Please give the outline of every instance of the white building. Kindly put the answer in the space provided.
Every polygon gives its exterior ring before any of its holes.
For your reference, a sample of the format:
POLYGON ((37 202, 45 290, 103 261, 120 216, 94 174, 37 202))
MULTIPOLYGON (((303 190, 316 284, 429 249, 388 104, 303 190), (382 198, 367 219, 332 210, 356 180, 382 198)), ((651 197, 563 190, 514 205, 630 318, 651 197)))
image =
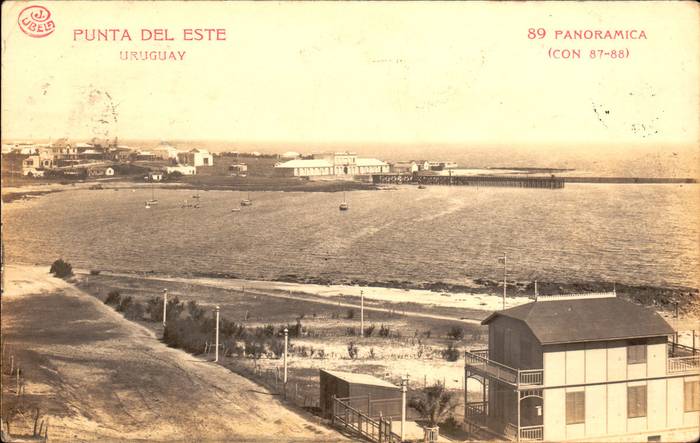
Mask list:
POLYGON ((315 154, 313 159, 304 160, 296 159, 281 163, 275 164, 275 170, 278 175, 307 177, 314 176, 326 176, 349 177, 359 175, 365 175, 389 172, 389 165, 381 160, 369 158, 358 158, 355 153, 347 152, 315 154))
POLYGON ((169 174, 177 172, 183 175, 196 175, 196 167, 192 166, 182 165, 179 165, 175 166, 170 166, 165 168, 167 174, 168 173, 169 174))
POLYGON ((196 148, 186 152, 179 152, 177 155, 177 160, 179 164, 187 165, 196 167, 203 166, 213 166, 213 156, 208 151, 203 149, 196 148))
POLYGON ((541 296, 535 302, 496 312, 481 322, 489 326, 489 349, 468 351, 465 356, 465 424, 469 431, 516 441, 534 440, 555 441, 698 441, 700 419, 700 351, 668 341, 675 330, 655 311, 618 298, 614 293, 541 296), (476 385, 482 394, 480 401, 469 400, 468 388, 476 385))
POLYGON ((160 144, 154 148, 150 151, 155 155, 156 158, 164 160, 177 160, 179 151, 178 149, 168 144, 160 144))

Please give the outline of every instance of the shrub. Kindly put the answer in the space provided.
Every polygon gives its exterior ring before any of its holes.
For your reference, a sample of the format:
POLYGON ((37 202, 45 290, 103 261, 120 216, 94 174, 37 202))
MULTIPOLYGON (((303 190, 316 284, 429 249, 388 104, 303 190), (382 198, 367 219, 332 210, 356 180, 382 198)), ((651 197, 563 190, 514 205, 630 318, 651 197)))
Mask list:
POLYGON ((284 339, 274 338, 272 338, 269 342, 269 347, 270 351, 274 354, 276 358, 281 358, 284 354, 284 339))
POLYGON ((59 259, 54 261, 50 269, 50 273, 59 278, 64 278, 69 277, 73 275, 72 269, 72 265, 69 263, 62 260, 64 259, 59 259))
POLYGON ((425 339, 426 338, 430 338, 432 333, 432 331, 433 330, 429 329, 424 332, 425 339))
POLYGON ((371 337, 375 329, 375 325, 373 324, 364 329, 364 336, 367 337, 371 337))
POLYGON ((359 353, 359 349, 354 342, 349 342, 347 346, 348 353, 350 358, 354 360, 355 359, 356 359, 359 353))
POLYGON ((462 340, 464 337, 464 331, 462 327, 456 325, 451 327, 447 334, 447 338, 454 340, 462 340))
POLYGON ((382 324, 380 327, 379 334, 380 336, 385 338, 389 336, 390 334, 390 327, 382 324))
POLYGON ((373 347, 371 347, 369 353, 370 358, 372 359, 376 359, 376 356, 375 351, 373 347))
POLYGON ((424 419, 428 420, 430 426, 434 427, 451 415, 458 405, 455 394, 445 389, 444 385, 438 383, 434 385, 424 388, 419 396, 411 398, 409 402, 409 406, 416 410, 424 419))
POLYGON ((187 304, 187 311, 189 315, 193 320, 197 321, 201 320, 204 316, 205 312, 204 308, 198 306, 197 302, 191 299, 187 304))
POLYGON ((349 328, 346 328, 346 335, 350 336, 354 336, 356 335, 356 331, 355 328, 351 327, 347 327, 349 328))
POLYGON ((460 356, 460 353, 453 343, 448 343, 448 346, 442 352, 443 358, 449 361, 453 362, 458 360, 460 356))
POLYGON ((129 304, 124 311, 124 315, 126 319, 133 320, 142 320, 145 310, 144 305, 138 302, 134 302, 129 304))
POLYGON ((353 319, 355 315, 355 313, 354 309, 351 308, 347 310, 346 315, 346 319, 353 319))
POLYGON ((325 350, 322 348, 316 352, 316 355, 319 357, 317 358, 324 359, 325 357, 325 350))
POLYGON ((149 315, 151 321, 156 322, 162 322, 163 318, 163 297, 151 297, 146 303, 146 311, 149 315))
POLYGON ((133 302, 133 298, 130 296, 125 296, 127 297, 122 298, 119 303, 116 307, 117 312, 126 312, 126 311, 133 302))
POLYGON ((120 304, 121 295, 120 295, 119 291, 115 290, 113 290, 109 292, 107 297, 104 302, 105 304, 110 305, 116 306, 120 304))

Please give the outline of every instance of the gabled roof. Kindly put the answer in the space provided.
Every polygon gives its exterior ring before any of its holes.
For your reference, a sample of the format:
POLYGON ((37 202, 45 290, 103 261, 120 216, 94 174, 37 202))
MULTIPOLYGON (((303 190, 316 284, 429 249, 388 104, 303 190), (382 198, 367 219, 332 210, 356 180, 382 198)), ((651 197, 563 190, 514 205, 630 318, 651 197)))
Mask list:
POLYGON ((670 335, 674 332, 670 325, 653 309, 640 306, 616 297, 608 298, 589 298, 537 301, 493 313, 481 323, 487 324, 500 316, 523 321, 542 345, 551 344, 638 338, 670 335))
POLYGON ((358 384, 374 386, 378 386, 390 388, 399 389, 397 386, 389 382, 374 376, 368 374, 347 372, 343 371, 334 371, 321 369, 321 371, 325 372, 337 378, 353 384, 358 384))

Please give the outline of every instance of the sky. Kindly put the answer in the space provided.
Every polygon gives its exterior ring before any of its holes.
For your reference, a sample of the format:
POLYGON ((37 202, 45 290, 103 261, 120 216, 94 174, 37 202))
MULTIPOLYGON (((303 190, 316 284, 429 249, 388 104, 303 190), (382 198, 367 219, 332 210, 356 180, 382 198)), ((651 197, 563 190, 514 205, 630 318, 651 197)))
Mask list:
POLYGON ((694 2, 548 3, 417 3, 275 3, 115 2, 5 2, 2 6, 2 140, 111 137, 123 139, 208 140, 296 145, 357 144, 400 146, 444 146, 461 147, 572 150, 613 150, 618 156, 629 150, 697 153, 699 137, 699 10, 694 2), (50 9, 56 30, 44 38, 32 38, 21 31, 18 16, 27 5, 43 5, 50 9), (555 30, 587 30, 645 30, 646 40, 555 40, 555 30), (74 35, 80 29, 128 29, 133 41, 87 41, 74 35), (120 60, 121 51, 185 51, 182 61, 120 60), (225 28, 226 41, 182 41, 185 28, 225 28), (167 28, 173 41, 141 41, 140 29, 167 28), (549 50, 578 49, 583 56, 577 60, 555 60, 548 56, 549 50), (590 50, 623 50, 629 56, 622 59, 590 59, 590 50), (545 39, 528 39, 528 28, 544 28, 545 39))

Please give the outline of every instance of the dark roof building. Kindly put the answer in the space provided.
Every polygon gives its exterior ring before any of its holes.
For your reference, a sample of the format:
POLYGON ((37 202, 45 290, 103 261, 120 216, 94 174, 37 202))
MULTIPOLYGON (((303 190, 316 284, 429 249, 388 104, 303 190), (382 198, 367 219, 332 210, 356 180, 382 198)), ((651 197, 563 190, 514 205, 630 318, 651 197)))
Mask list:
POLYGON ((542 300, 515 307, 499 312, 495 312, 481 322, 487 325, 500 316, 522 321, 526 324, 541 345, 564 343, 571 343, 621 339, 643 338, 670 335, 673 331, 669 324, 653 309, 640 306, 616 297, 596 298, 567 298, 561 299, 542 297, 542 300))

